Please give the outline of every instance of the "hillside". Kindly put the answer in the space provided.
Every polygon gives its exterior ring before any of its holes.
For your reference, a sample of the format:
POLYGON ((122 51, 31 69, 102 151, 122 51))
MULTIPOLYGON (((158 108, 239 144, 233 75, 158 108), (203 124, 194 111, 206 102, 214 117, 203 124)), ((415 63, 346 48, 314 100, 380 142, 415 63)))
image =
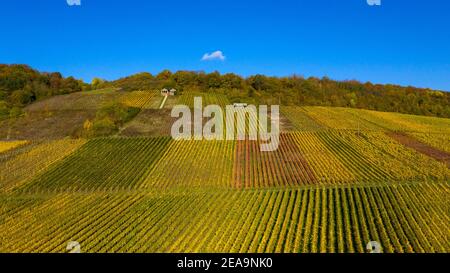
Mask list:
POLYGON ((16 117, 22 114, 21 108, 34 102, 43 99, 56 95, 67 94, 89 89, 89 85, 85 84, 82 80, 77 80, 72 77, 64 78, 59 72, 45 73, 40 72, 26 65, 10 65, 0 64, 0 120, 10 117, 16 117))
POLYGON ((144 109, 148 103, 156 105, 161 100, 156 97, 156 92, 121 92, 116 89, 111 88, 93 91, 78 92, 70 94, 53 96, 34 103, 23 108, 21 116, 4 120, 0 120, 0 139, 55 139, 67 137, 78 137, 86 121, 94 121, 102 108, 107 107, 112 104, 117 103, 123 104, 126 107, 137 109, 144 109))
POLYGON ((224 96, 231 102, 245 101, 254 104, 263 104, 268 105, 277 104, 287 106, 323 106, 342 107, 420 115, 450 118, 450 93, 441 91, 422 88, 406 87, 389 84, 373 84, 369 82, 362 83, 355 80, 345 81, 336 81, 325 77, 320 79, 315 77, 305 78, 296 75, 289 77, 270 77, 263 75, 256 75, 245 78, 231 73, 226 74, 183 71, 171 72, 166 70, 154 76, 149 73, 141 73, 109 82, 102 82, 99 87, 111 86, 125 90, 159 90, 163 88, 175 88, 181 92, 210 94, 214 96, 224 96))
POLYGON ((182 93, 185 91, 190 93, 203 94, 207 93, 213 96, 223 96, 231 102, 244 101, 255 104, 278 104, 288 106, 324 106, 345 107, 410 114, 450 118, 450 93, 436 90, 385 84, 362 83, 355 80, 347 81, 336 81, 325 77, 320 79, 315 77, 305 78, 296 75, 289 77, 270 77, 262 75, 256 75, 245 78, 231 73, 226 74, 185 71, 173 72, 166 70, 154 76, 146 72, 132 75, 109 82, 99 78, 93 78, 91 85, 70 77, 65 78, 58 72, 47 73, 38 71, 26 65, 10 65, 0 64, 0 120, 9 117, 15 117, 21 114, 21 108, 32 103, 52 96, 94 89, 117 88, 125 91, 148 90, 159 90, 163 88, 175 88, 182 93))
MULTIPOLYGON (((173 105, 184 104, 192 108, 194 97, 202 97, 204 105, 215 104, 224 107, 235 101, 261 102, 274 99, 263 90, 248 86, 249 79, 242 80, 242 95, 236 96, 219 87, 206 89, 184 82, 176 96, 171 96, 161 105, 163 98, 156 87, 179 78, 180 74, 166 74, 166 79, 145 74, 136 78, 96 83, 96 90, 49 96, 22 107, 21 114, 0 121, 0 252, 64 252, 68 241, 78 241, 84 252, 364 252, 367 243, 374 240, 381 243, 384 252, 450 252, 448 227, 450 223, 448 201, 450 189, 450 119, 343 107, 317 106, 300 106, 285 100, 281 107, 281 131, 279 148, 273 152, 260 152, 259 140, 176 141, 169 135, 174 119, 169 116, 173 105), (139 88, 140 84, 153 86, 149 89, 139 88)), ((429 96, 429 91, 417 91, 418 96, 429 96)), ((292 79, 306 83, 312 80, 292 79)))
MULTIPOLYGON (((450 223, 448 201, 450 186, 449 152, 450 142, 450 119, 346 108, 315 106, 281 106, 282 131, 279 150, 268 153, 261 153, 257 141, 175 141, 170 136, 170 107, 179 103, 190 105, 194 96, 201 95, 207 103, 228 104, 230 100, 224 95, 185 90, 182 94, 170 98, 163 109, 158 109, 163 97, 156 91, 126 91, 113 88, 51 97, 25 107, 25 115, 13 121, 9 139, 23 139, 27 142, 0 141, 0 252, 64 252, 68 241, 78 241, 84 252, 360 252, 365 252, 366 243, 373 240, 381 242, 384 252, 450 252, 447 227, 450 223), (118 128, 101 137, 73 133, 74 128, 88 129, 89 120, 95 125, 99 120, 114 119, 116 109, 139 109, 130 119, 116 124, 118 128), (103 116, 105 109, 114 109, 111 115, 103 116)), ((5 122, 0 124, 3 140, 9 125, 5 122)))
POLYGON ((78 261, 94 255, 101 268, 159 270, 187 272, 282 272, 306 270, 308 262, 316 270, 327 267, 334 271, 377 269, 384 272, 381 259, 390 258, 403 267, 437 266, 422 260, 436 256, 446 269, 445 255, 450 253, 450 19, 450 1, 386 1, 382 0, 192 1, 89 1, 85 0, 39 1, 8 0, 1 4, 0 83, 0 252, 15 270, 24 265, 50 270, 54 261, 41 262, 54 256, 78 259, 70 267, 91 268, 92 258, 86 266, 78 261), (25 262, 28 253, 39 254, 39 262, 25 262), (120 257, 143 260, 127 262, 120 257))

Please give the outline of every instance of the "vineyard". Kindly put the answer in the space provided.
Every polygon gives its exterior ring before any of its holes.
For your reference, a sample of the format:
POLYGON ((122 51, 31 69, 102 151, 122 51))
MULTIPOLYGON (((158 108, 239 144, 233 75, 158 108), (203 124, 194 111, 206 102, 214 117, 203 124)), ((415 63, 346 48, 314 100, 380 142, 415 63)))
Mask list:
POLYGON ((435 148, 446 152, 450 154, 450 138, 448 134, 430 133, 410 133, 410 135, 418 140, 435 148))
MULTIPOLYGON (((260 152, 261 140, 175 140, 170 137, 170 107, 176 104, 193 105, 193 97, 200 95, 190 90, 169 98, 164 109, 157 109, 162 97, 155 91, 121 92, 117 90, 99 90, 91 94, 77 93, 47 100, 30 105, 28 111, 53 113, 62 107, 71 113, 94 111, 106 103, 116 101, 140 109, 140 113, 114 136, 88 139, 41 139, 0 142, 0 252, 64 252, 69 241, 79 241, 83 252, 160 252, 307 253, 366 252, 367 242, 378 241, 387 253, 450 252, 450 170, 444 158, 449 154, 450 120, 354 109, 323 107, 281 107, 281 118, 289 130, 282 129, 279 148, 273 152, 260 152), (432 152, 439 151, 444 160, 439 160, 423 151, 424 147, 432 152), (403 141, 401 137, 420 143, 420 149, 403 141)), ((222 107, 230 103, 223 94, 201 93, 203 105, 216 104, 222 107)), ((254 126, 245 129, 259 129, 254 126)))
POLYGON ((134 92, 125 93, 121 98, 121 102, 128 106, 143 109, 157 108, 155 104, 159 101, 157 97, 158 93, 154 91, 132 91, 134 92))
POLYGON ((169 138, 151 139, 140 138, 126 139, 119 139, 112 138, 108 139, 98 139, 91 141, 84 145, 70 156, 54 165, 46 172, 34 179, 19 191, 24 192, 45 192, 78 191, 113 190, 124 189, 132 189, 136 187, 142 176, 152 168, 152 164, 160 157, 170 139, 169 138))
POLYGON ((293 131, 302 131, 314 132, 318 131, 325 130, 326 127, 325 127, 314 120, 309 116, 306 114, 305 110, 299 107, 282 107, 281 110, 281 114, 289 118, 290 121, 293 125, 293 131))
POLYGON ((406 150, 399 144, 382 133, 368 132, 358 134, 351 132, 305 133, 290 133, 281 135, 279 149, 272 153, 260 153, 258 141, 239 141, 237 145, 234 171, 236 187, 286 186, 316 184, 342 184, 384 182, 390 181, 433 180, 450 180, 450 171, 445 165, 438 162, 429 160, 426 156, 406 150))
POLYGON ((156 189, 181 188, 201 188, 230 187, 231 176, 233 163, 234 141, 172 141, 161 158, 146 178, 143 185, 144 188, 156 189))
POLYGON ((335 130, 380 131, 398 131, 414 133, 431 133, 450 134, 450 119, 409 115, 405 114, 382 112, 358 109, 331 107, 309 107, 282 107, 281 111, 295 126, 295 131, 312 131, 335 130))
MULTIPOLYGON (((113 263, 94 258, 103 268, 140 267, 137 262, 120 262, 120 256, 142 259, 144 271, 215 272, 257 272, 306 270, 309 262, 315 271, 324 268, 386 271, 391 268, 370 259, 390 258, 404 269, 415 264, 401 260, 410 257, 431 270, 436 263, 420 262, 420 258, 450 254, 450 0, 420 1, 357 0, 177 1, 0 0, 1 41, 0 46, 0 251, 15 271, 24 265, 49 269, 54 265, 44 256, 65 256, 73 258, 113 256, 113 263), (24 260, 31 253, 40 260, 31 264, 24 260)), ((65 264, 60 270, 92 268, 77 262, 65 264)))
POLYGON ((194 108, 194 98, 197 97, 201 97, 203 105, 218 105, 222 107, 226 106, 231 104, 226 96, 222 94, 206 93, 194 92, 188 90, 183 92, 183 93, 178 100, 179 105, 180 104, 189 106, 190 108, 194 108))
MULTIPOLYGON (((43 174, 36 177, 17 191, 24 193, 80 192, 104 190, 145 189, 206 188, 268 188, 291 187, 305 185, 333 185, 417 181, 446 181, 450 179, 450 171, 445 164, 432 160, 419 153, 406 149, 383 133, 367 132, 359 134, 353 132, 281 133, 279 149, 270 153, 260 152, 260 142, 248 140, 238 141, 173 141, 170 137, 152 138, 105 138, 91 140, 64 159, 48 168, 43 174)), ((3 168, 14 177, 21 177, 12 171, 14 166, 22 166, 16 160, 3 168)), ((19 162, 27 160, 19 157, 19 162)))
POLYGON ((65 95, 51 97, 47 99, 32 104, 25 109, 27 112, 54 111, 54 112, 61 111, 66 111, 95 110, 107 103, 114 100, 120 99, 124 95, 116 90, 112 89, 108 89, 106 90, 101 90, 90 92, 81 92, 65 95))
POLYGON ((10 191, 24 184, 41 172, 44 171, 53 164, 61 160, 72 153, 86 142, 82 140, 57 140, 55 141, 48 141, 34 145, 31 150, 26 149, 16 154, 14 153, 10 156, 0 161, 0 192, 10 191))
POLYGON ((156 192, 142 193, 119 192, 113 193, 67 194, 37 197, 2 197, 0 209, 0 252, 63 252, 68 241, 75 240, 81 244, 83 252, 260 252, 310 252, 314 253, 343 252, 364 252, 367 241, 376 240, 382 244, 384 252, 410 253, 415 252, 450 252, 448 228, 450 223, 448 198, 449 184, 411 184, 402 186, 307 188, 302 189, 189 192, 174 192, 163 195, 156 192))

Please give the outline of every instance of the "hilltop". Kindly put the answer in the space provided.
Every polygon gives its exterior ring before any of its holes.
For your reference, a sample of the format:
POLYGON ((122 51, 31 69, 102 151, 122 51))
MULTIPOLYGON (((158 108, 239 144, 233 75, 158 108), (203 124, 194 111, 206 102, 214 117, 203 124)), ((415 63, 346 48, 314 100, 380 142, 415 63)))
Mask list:
POLYGON ((20 115, 22 107, 55 95, 68 94, 76 92, 109 88, 117 88, 123 91, 152 90, 159 90, 166 87, 175 88, 181 93, 185 91, 225 96, 231 102, 244 102, 269 105, 276 104, 287 106, 324 106, 343 107, 410 114, 450 118, 450 93, 437 90, 411 87, 405 87, 389 84, 384 85, 367 82, 363 83, 354 80, 346 81, 336 81, 325 77, 320 79, 315 77, 305 78, 300 76, 282 77, 270 77, 262 75, 256 75, 245 78, 231 73, 226 74, 183 71, 172 72, 165 70, 156 75, 144 72, 112 81, 108 81, 96 78, 89 84, 71 77, 64 78, 59 72, 47 73, 42 73, 25 65, 0 65, 0 119, 20 115))

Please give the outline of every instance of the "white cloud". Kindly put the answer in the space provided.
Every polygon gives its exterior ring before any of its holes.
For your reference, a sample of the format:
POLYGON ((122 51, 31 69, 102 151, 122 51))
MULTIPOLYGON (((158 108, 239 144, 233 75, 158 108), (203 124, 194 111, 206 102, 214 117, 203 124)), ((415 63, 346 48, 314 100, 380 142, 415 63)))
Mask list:
POLYGON ((374 5, 378 6, 381 6, 381 0, 367 0, 367 4, 371 6, 376 6, 374 5))
POLYGON ((223 55, 223 52, 221 51, 216 51, 212 53, 207 53, 202 57, 202 61, 209 61, 218 60, 223 61, 227 58, 223 55))
POLYGON ((71 6, 75 6, 73 5, 80 6, 81 4, 81 0, 66 0, 68 5, 71 6))

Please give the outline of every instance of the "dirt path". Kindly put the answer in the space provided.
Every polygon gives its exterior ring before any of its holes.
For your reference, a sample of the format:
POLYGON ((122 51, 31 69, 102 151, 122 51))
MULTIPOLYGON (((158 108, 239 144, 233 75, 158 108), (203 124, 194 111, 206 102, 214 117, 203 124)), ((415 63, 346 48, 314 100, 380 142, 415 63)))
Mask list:
POLYGON ((168 96, 164 96, 163 100, 162 101, 160 107, 159 105, 159 109, 163 109, 163 107, 164 107, 166 102, 168 98, 168 96))
POLYGON ((437 149, 419 141, 414 138, 403 133, 395 132, 387 132, 386 134, 397 141, 403 145, 413 149, 419 152, 437 160, 446 164, 449 169, 450 167, 450 154, 443 151, 437 149))

